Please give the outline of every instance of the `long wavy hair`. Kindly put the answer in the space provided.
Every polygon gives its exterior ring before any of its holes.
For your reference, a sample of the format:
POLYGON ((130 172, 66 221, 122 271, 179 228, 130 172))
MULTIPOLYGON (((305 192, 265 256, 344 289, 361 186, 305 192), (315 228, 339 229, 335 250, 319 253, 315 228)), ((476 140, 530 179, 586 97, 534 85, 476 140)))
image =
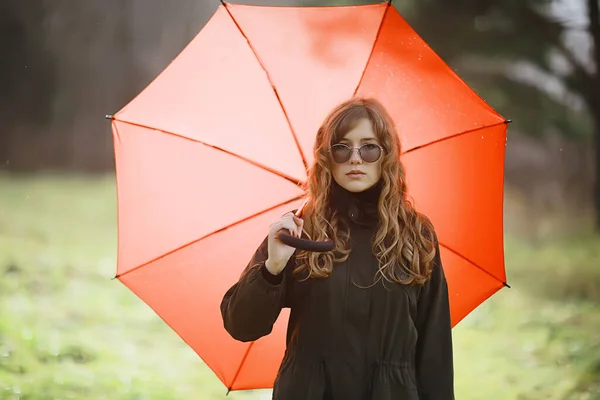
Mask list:
POLYGON ((379 226, 372 243, 373 252, 379 261, 376 282, 382 279, 401 284, 421 284, 428 280, 435 255, 435 246, 433 242, 433 227, 427 218, 416 211, 407 196, 405 169, 400 160, 401 145, 392 119, 381 103, 374 99, 356 97, 339 104, 326 118, 318 131, 314 147, 314 162, 309 171, 305 189, 307 201, 302 213, 304 221, 304 235, 313 240, 322 240, 328 237, 334 241, 336 247, 331 252, 321 253, 300 251, 296 257, 297 262, 296 273, 303 271, 306 278, 324 278, 330 276, 334 264, 346 260, 351 250, 348 246, 351 231, 331 201, 332 176, 330 167, 332 162, 329 152, 331 145, 337 143, 363 118, 369 119, 380 144, 384 148, 381 170, 381 192, 377 207, 379 218, 379 226))

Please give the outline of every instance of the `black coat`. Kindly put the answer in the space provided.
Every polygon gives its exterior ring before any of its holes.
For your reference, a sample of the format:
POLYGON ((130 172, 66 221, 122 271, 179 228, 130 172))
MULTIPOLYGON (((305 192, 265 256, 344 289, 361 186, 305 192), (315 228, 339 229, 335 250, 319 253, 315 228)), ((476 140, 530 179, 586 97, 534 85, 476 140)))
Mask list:
POLYGON ((371 251, 371 237, 377 229, 375 204, 377 192, 373 189, 358 196, 344 192, 336 202, 347 216, 351 227, 351 253, 347 261, 334 266, 332 275, 325 279, 311 279, 301 282, 293 274, 294 256, 280 275, 274 277, 263 267, 267 256, 267 238, 258 248, 239 281, 228 290, 222 301, 221 310, 226 330, 238 341, 252 341, 269 334, 283 306, 291 309, 287 338, 287 348, 273 388, 273 399, 292 400, 454 400, 452 337, 447 286, 435 237, 437 254, 431 280, 422 286, 408 286, 381 281, 373 286, 377 262, 371 251))

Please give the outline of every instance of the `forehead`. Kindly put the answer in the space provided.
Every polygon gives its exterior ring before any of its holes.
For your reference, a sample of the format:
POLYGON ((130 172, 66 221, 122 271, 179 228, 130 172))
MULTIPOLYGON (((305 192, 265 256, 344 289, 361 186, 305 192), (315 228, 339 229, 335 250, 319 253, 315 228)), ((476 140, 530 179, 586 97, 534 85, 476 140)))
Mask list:
POLYGON ((348 131, 343 137, 341 141, 345 142, 349 142, 358 143, 368 141, 372 141, 377 139, 372 123, 369 119, 363 118, 358 121, 353 128, 348 131))

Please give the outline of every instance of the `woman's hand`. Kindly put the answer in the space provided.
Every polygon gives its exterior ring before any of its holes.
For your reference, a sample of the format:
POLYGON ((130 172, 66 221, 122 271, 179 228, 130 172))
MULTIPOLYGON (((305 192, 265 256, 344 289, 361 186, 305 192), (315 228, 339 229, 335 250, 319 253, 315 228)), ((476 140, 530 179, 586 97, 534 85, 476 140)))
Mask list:
POLYGON ((265 264, 266 269, 273 275, 278 275, 285 267, 295 250, 293 247, 286 245, 279 240, 278 235, 281 230, 287 230, 292 236, 300 237, 302 233, 303 223, 302 219, 289 212, 270 225, 268 241, 268 257, 265 264))

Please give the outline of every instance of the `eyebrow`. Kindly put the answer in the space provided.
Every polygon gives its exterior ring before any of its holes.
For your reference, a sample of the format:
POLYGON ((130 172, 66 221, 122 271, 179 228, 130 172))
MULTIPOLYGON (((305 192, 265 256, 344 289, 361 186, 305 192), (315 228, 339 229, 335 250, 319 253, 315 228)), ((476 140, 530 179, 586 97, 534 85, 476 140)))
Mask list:
MULTIPOLYGON (((379 140, 375 137, 370 137, 366 138, 361 138, 360 141, 362 143, 372 141, 377 141, 379 140)), ((345 138, 342 138, 340 142, 348 142, 349 140, 345 138)))

